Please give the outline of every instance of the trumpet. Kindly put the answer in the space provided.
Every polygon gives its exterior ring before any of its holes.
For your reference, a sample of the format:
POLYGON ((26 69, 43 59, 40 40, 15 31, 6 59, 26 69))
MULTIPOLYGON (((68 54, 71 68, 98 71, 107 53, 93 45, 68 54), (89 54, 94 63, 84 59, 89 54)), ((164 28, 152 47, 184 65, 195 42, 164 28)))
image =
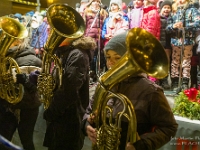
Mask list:
POLYGON ((48 9, 46 13, 47 15, 47 19, 51 29, 46 44, 45 42, 44 50, 45 50, 42 63, 42 72, 40 76, 39 74, 38 81, 38 90, 40 97, 41 100, 44 104, 44 108, 47 109, 52 101, 53 93, 56 87, 56 83, 58 83, 58 88, 61 86, 62 82, 62 66, 60 61, 58 57, 54 54, 57 47, 64 41, 65 41, 66 45, 68 45, 74 40, 80 37, 84 34, 85 28, 85 24, 83 19, 79 13, 74 9, 66 4, 52 4, 48 9), (60 76, 57 78, 55 77, 52 70, 55 70, 57 75, 60 76))
POLYGON ((14 59, 10 57, 6 57, 7 50, 8 50, 12 43, 17 39, 22 39, 28 36, 28 32, 24 26, 14 19, 7 17, 1 17, 0 20, 0 30, 1 28, 0 37, 0 97, 3 99, 7 100, 10 104, 15 104, 21 101, 24 92, 23 85, 19 84, 16 84, 14 80, 12 71, 15 70, 16 73, 21 73, 21 72, 17 63, 14 59))

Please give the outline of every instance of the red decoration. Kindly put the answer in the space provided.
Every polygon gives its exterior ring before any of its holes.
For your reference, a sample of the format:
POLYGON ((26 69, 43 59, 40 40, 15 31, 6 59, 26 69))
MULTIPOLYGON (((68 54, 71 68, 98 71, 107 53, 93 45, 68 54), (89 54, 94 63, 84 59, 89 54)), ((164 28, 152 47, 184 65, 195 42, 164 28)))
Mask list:
POLYGON ((195 102, 193 101, 198 101, 196 99, 198 92, 199 91, 195 88, 189 88, 191 89, 184 90, 184 94, 188 97, 189 100, 195 102))

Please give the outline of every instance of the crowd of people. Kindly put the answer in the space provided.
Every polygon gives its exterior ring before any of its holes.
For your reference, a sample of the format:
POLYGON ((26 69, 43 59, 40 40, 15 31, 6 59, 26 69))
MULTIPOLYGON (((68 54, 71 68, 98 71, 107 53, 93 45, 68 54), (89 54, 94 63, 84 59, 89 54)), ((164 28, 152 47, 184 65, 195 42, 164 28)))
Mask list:
MULTIPOLYGON (((176 0, 172 2, 168 0, 132 0, 128 5, 121 0, 110 0, 109 6, 104 6, 100 0, 82 0, 74 6, 76 10, 82 17, 86 26, 84 34, 81 38, 76 39, 68 45, 61 46, 57 48, 55 53, 61 61, 63 69, 62 80, 62 86, 58 88, 54 91, 53 99, 49 106, 44 112, 44 118, 47 122, 47 128, 44 141, 44 145, 50 150, 81 150, 84 142, 84 136, 88 136, 94 145, 97 141, 97 132, 95 128, 94 116, 92 116, 94 99, 94 94, 90 100, 89 91, 89 84, 95 83, 100 75, 114 66, 127 51, 126 42, 126 36, 132 28, 140 28, 152 34, 162 45, 168 59, 169 67, 168 74, 164 79, 159 79, 143 74, 128 77, 125 81, 120 82, 112 91, 121 93, 128 97, 135 108, 135 112, 137 120, 137 141, 134 143, 126 143, 127 119, 122 121, 123 127, 120 140, 120 150, 127 148, 129 150, 149 150, 158 149, 169 141, 176 133, 177 129, 177 125, 170 107, 164 95, 163 90, 172 90, 177 93, 190 87, 200 88, 200 72, 197 66, 200 66, 200 49, 199 45, 200 37, 200 20, 199 1, 192 2, 188 0, 176 0)), ((13 105, 6 102, 6 99, 0 99, 0 134, 11 141, 13 135, 16 129, 19 131, 20 139, 25 150, 34 150, 33 137, 33 132, 41 103, 38 96, 37 89, 37 79, 40 74, 40 69, 42 65, 43 54, 45 50, 44 46, 48 38, 51 27, 48 23, 46 11, 36 12, 31 11, 23 15, 18 13, 7 15, 21 22, 26 27, 29 34, 27 38, 22 40, 16 40, 10 47, 7 56, 12 57, 16 60, 19 66, 34 66, 38 68, 31 72, 16 75, 17 83, 23 85, 25 89, 24 96, 19 104, 13 105), (29 130, 24 130, 28 126, 29 130)), ((109 101, 110 106, 117 111, 122 109, 122 103, 116 98, 109 101)), ((0 144, 1 149, 5 148, 0 144)))
MULTIPOLYGON (((191 2, 186 0, 182 1, 177 0, 172 2, 165 0, 149 0, 145 1, 141 0, 134 0, 127 4, 120 0, 111 0, 109 6, 103 5, 101 0, 83 0, 76 4, 76 9, 84 19, 86 26, 85 35, 94 38, 97 44, 92 60, 90 63, 90 69, 91 81, 96 81, 99 75, 107 70, 103 49, 109 40, 116 35, 135 27, 143 28, 154 35, 161 42, 164 47, 170 63, 169 74, 166 78, 160 80, 150 77, 148 78, 161 86, 166 90, 180 91, 180 89, 186 89, 190 87, 194 87, 198 88, 199 84, 198 59, 199 53, 196 49, 198 45, 199 20, 198 1, 191 2), (179 83, 181 77, 181 87, 179 83), (183 28, 185 32, 182 32, 183 28)), ((42 58, 45 43, 47 39, 50 27, 48 23, 45 11, 37 12, 30 11, 24 15, 17 13, 10 16, 15 18, 24 23, 24 24, 29 30, 30 47, 34 47, 37 57, 42 58)))

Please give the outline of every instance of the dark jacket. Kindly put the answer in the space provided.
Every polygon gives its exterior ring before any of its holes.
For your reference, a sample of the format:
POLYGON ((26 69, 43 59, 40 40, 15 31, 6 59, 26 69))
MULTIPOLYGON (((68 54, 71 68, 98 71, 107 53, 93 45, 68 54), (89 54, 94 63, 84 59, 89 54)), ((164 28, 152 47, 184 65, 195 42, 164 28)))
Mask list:
MULTIPOLYGON (((32 66, 41 67, 42 62, 41 61, 40 59, 35 56, 35 52, 34 49, 28 46, 25 49, 17 51, 18 47, 14 47, 8 50, 7 55, 8 56, 13 57, 17 63, 19 67, 26 66, 32 66)), ((37 89, 36 85, 33 85, 33 84, 29 82, 24 85, 24 95, 21 101, 15 105, 11 105, 6 102, 4 101, 6 100, 2 100, 5 105, 13 108, 14 109, 33 109, 39 107, 41 103, 39 100, 39 95, 38 97, 37 89)))
POLYGON ((91 55, 90 50, 86 49, 74 49, 70 50, 64 48, 65 53, 60 53, 61 58, 63 66, 62 84, 61 88, 57 89, 54 94, 53 99, 49 107, 44 113, 44 119, 50 124, 48 124, 44 141, 44 146, 46 146, 55 149, 67 149, 78 150, 82 148, 83 142, 80 138, 81 134, 80 129, 80 120, 85 112, 86 107, 88 106, 89 100, 89 62, 91 59, 91 55))
POLYGON ((162 45, 165 49, 172 49, 171 44, 171 34, 166 32, 166 30, 165 30, 167 26, 167 20, 168 18, 164 16, 160 15, 161 25, 160 37, 160 41, 162 45))
MULTIPOLYGON (((169 141, 170 141, 171 137, 175 136, 178 126, 174 118, 174 116, 161 88, 155 84, 145 77, 139 76, 137 77, 132 77, 120 83, 119 84, 117 92, 122 94, 128 97, 128 98, 132 103, 134 107, 137 121, 137 131, 141 139, 134 144, 136 150, 154 150, 159 148, 169 141)), ((121 125, 122 129, 120 143, 121 141, 120 150, 124 150, 126 143, 127 123, 125 119, 121 119, 123 120, 121 125)), ((113 115, 116 115, 119 110, 122 110, 122 103, 117 99, 107 103, 114 108, 113 115)), ((92 105, 86 109, 87 114, 85 116, 84 120, 87 115, 91 113, 91 109, 92 105)), ((85 121, 83 120, 83 126, 85 121)), ((85 127, 82 128, 85 130, 85 127)))

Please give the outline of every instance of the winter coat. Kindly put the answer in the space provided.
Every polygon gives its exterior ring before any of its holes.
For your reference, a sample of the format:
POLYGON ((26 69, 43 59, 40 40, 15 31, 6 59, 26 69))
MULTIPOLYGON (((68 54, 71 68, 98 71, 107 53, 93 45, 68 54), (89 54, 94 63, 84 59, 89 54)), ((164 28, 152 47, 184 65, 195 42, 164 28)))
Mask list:
POLYGON ((107 14, 106 10, 102 9, 101 8, 100 17, 99 16, 98 14, 97 16, 97 12, 91 12, 93 11, 89 9, 91 8, 86 8, 84 12, 84 13, 83 17, 86 23, 86 26, 85 35, 93 38, 97 41, 98 41, 99 37, 99 33, 101 38, 101 31, 104 20, 106 19, 108 14, 107 14), (95 18, 96 16, 96 20, 95 18))
POLYGON ((150 6, 143 8, 143 17, 141 22, 141 26, 140 27, 146 30, 152 34, 159 40, 160 38, 160 29, 161 25, 160 20, 160 16, 157 10, 156 6, 150 6))
POLYGON ((195 43, 196 31, 197 33, 199 26, 200 28, 200 14, 197 8, 193 5, 188 4, 183 7, 178 7, 178 8, 175 14, 168 19, 167 25, 166 29, 168 33, 174 33, 175 31, 175 37, 174 35, 171 39, 171 44, 175 46, 182 46, 182 40, 181 40, 183 36, 182 33, 182 31, 178 29, 174 29, 173 26, 173 25, 178 22, 182 22, 185 32, 184 37, 185 35, 184 45, 194 45, 195 43))
MULTIPOLYGON (((118 84, 118 90, 115 92, 125 95, 132 103, 134 107, 137 123, 137 131, 141 139, 134 143, 136 150, 154 150, 159 148, 168 142, 171 138, 175 136, 178 126, 176 122, 173 114, 164 94, 162 89, 158 86, 145 77, 141 76, 131 77, 125 80, 118 84)), ((126 142, 126 134, 128 130, 126 118, 122 118, 122 123, 121 125, 122 129, 120 143, 121 141, 120 150, 124 150, 126 142)), ((122 109, 123 104, 117 99, 113 99, 108 102, 108 105, 113 107, 113 116, 115 116, 119 110, 123 110, 122 109)), ((89 105, 84 116, 83 122, 83 130, 85 130, 86 119, 91 112, 92 108, 93 100, 91 100, 89 105)))
POLYGON ((81 139, 80 124, 80 120, 85 112, 85 110, 89 102, 89 62, 91 59, 91 51, 87 49, 73 49, 69 50, 64 47, 60 47, 58 51, 60 50, 59 54, 62 61, 63 67, 62 86, 54 92, 53 99, 48 109, 44 110, 44 119, 49 123, 46 132, 44 142, 44 146, 49 147, 55 149, 61 149, 59 150, 69 149, 80 150, 83 144, 83 139, 81 139))
MULTIPOLYGON (((41 67, 42 63, 40 59, 35 56, 35 52, 33 48, 28 46, 23 50, 21 50, 17 51, 18 47, 16 46, 8 50, 7 55, 7 56, 11 56, 14 58, 20 68, 21 67, 32 66, 41 67)), ((33 109, 39 107, 41 103, 39 99, 39 97, 37 91, 37 87, 31 83, 29 82, 27 82, 24 86, 24 95, 21 101, 15 105, 12 105, 7 103, 3 100, 5 105, 12 108, 13 109, 33 109)))
POLYGON ((171 46, 171 34, 167 32, 166 33, 167 19, 169 18, 161 15, 160 17, 161 23, 160 39, 160 42, 165 49, 172 49, 171 46))
POLYGON ((135 27, 140 27, 143 13, 143 6, 139 8, 134 8, 129 12, 127 13, 129 20, 130 24, 129 25, 130 30, 131 29, 135 27))
POLYGON ((129 29, 129 21, 128 17, 125 13, 121 12, 119 12, 119 15, 122 17, 120 18, 122 19, 118 20, 114 18, 116 16, 112 15, 111 17, 111 15, 107 18, 106 19, 103 25, 102 30, 102 37, 105 41, 105 46, 109 40, 107 39, 105 39, 105 35, 108 34, 112 35, 112 37, 123 32, 124 32, 129 29))

